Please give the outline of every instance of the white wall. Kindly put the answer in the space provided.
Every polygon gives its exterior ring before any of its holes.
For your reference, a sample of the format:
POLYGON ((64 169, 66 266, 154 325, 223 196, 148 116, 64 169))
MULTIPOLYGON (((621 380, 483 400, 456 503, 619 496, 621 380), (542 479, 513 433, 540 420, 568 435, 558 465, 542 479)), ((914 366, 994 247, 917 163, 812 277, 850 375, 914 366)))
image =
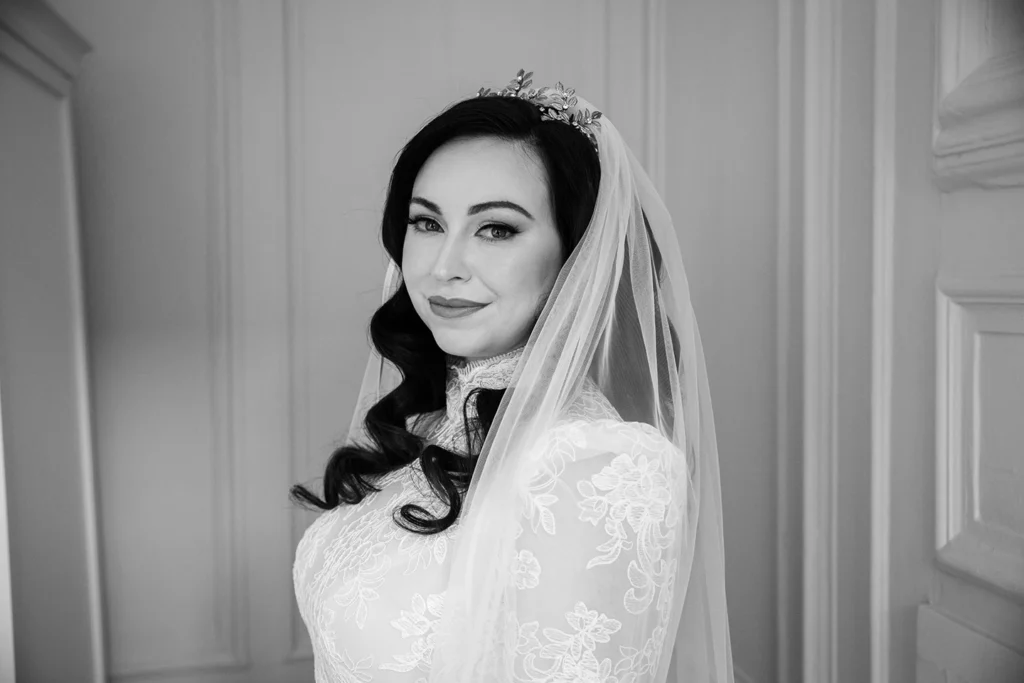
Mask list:
POLYGON ((776 546, 776 357, 777 165, 778 119, 777 4, 758 0, 735 2, 668 2, 667 114, 666 203, 676 223, 704 345, 715 414, 722 475, 727 585, 735 660, 743 672, 757 682, 776 681, 776 546))

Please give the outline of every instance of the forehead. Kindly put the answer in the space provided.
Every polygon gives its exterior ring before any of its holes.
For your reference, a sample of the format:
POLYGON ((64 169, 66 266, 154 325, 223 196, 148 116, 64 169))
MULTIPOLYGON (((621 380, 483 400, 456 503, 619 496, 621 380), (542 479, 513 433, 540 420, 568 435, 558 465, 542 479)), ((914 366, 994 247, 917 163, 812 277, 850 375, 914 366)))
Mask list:
POLYGON ((523 145, 494 138, 455 139, 437 149, 422 167, 413 186, 413 195, 427 198, 437 203, 455 208, 489 200, 507 199, 531 205, 537 210, 547 203, 548 193, 546 172, 535 152, 523 145))

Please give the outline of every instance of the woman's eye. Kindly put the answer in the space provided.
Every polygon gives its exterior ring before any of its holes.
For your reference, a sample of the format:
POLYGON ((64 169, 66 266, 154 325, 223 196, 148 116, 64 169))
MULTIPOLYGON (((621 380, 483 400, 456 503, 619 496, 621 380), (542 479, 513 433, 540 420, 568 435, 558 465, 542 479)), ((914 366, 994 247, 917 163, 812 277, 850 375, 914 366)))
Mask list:
POLYGON ((432 232, 439 231, 440 227, 438 223, 432 219, 425 217, 415 217, 408 220, 409 225, 422 232, 432 232))
POLYGON ((482 230, 490 233, 487 239, 498 241, 506 240, 515 235, 518 231, 508 226, 493 224, 485 226, 482 230))

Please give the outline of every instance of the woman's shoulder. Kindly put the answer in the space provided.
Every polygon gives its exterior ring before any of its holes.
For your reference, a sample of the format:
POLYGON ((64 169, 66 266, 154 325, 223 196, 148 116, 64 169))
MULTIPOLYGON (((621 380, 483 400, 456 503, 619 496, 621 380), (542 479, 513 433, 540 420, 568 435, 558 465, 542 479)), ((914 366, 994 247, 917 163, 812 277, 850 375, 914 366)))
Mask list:
POLYGON ((541 434, 532 451, 532 457, 542 471, 548 470, 559 472, 574 463, 587 469, 610 466, 630 470, 637 468, 652 468, 667 473, 673 472, 685 459, 680 449, 658 429, 647 423, 626 420, 617 417, 562 418, 541 434))
POLYGON ((593 453, 614 451, 635 453, 642 451, 657 453, 674 449, 675 445, 651 424, 624 420, 595 382, 587 377, 576 397, 559 416, 556 422, 540 437, 539 450, 571 446, 579 453, 593 453))
POLYGON ((594 381, 587 377, 575 399, 567 406, 560 417, 561 420, 573 420, 596 421, 604 419, 617 420, 621 421, 619 414, 594 381))
POLYGON ((560 420, 545 432, 533 451, 526 495, 528 499, 533 490, 546 490, 555 482, 581 494, 595 486, 617 491, 623 496, 654 496, 662 502, 673 499, 681 506, 688 496, 685 484, 687 463, 682 450, 651 424, 618 419, 592 419, 560 420), (648 482, 638 489, 634 484, 648 482))
POLYGON ((605 452, 652 453, 673 452, 678 450, 671 440, 650 424, 634 421, 626 421, 618 417, 612 418, 585 418, 561 419, 549 428, 543 438, 545 445, 550 446, 559 442, 570 442, 579 450, 590 452, 605 452))

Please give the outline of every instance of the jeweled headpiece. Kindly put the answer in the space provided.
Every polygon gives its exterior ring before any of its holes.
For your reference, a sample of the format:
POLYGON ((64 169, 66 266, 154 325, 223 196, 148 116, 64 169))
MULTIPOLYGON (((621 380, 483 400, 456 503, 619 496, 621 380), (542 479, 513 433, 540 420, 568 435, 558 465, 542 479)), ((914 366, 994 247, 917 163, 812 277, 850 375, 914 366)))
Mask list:
POLYGON ((525 72, 520 68, 516 77, 502 90, 495 92, 487 88, 480 88, 476 96, 494 96, 517 97, 533 103, 540 109, 543 120, 555 120, 571 125, 585 135, 597 149, 597 143, 595 131, 600 128, 601 111, 576 110, 577 100, 574 89, 564 87, 560 81, 553 88, 545 87, 531 90, 533 72, 525 72))

